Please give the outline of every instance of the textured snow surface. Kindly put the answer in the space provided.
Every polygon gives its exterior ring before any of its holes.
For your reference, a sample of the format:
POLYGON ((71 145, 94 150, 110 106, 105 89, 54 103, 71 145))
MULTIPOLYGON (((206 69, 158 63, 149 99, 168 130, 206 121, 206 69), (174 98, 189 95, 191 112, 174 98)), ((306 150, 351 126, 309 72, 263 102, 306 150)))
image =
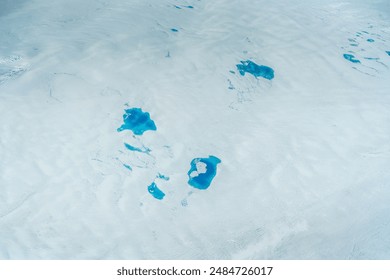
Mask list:
MULTIPOLYGON (((0 259, 390 259, 390 9, 388 0, 358 1, 282 0, 278 1, 220 0, 131 0, 96 0, 18 1, 2 0, 0 7, 0 259), (210 186, 204 191, 189 186, 187 172, 193 159, 205 158, 212 154, 221 160, 210 186), (149 113, 157 129, 135 133, 131 130, 116 131, 124 124, 123 113, 134 107, 149 113), (241 75, 236 66, 242 61, 251 61, 275 71, 275 76, 241 75)), ((200 176, 208 170, 199 163, 197 167, 200 176)))

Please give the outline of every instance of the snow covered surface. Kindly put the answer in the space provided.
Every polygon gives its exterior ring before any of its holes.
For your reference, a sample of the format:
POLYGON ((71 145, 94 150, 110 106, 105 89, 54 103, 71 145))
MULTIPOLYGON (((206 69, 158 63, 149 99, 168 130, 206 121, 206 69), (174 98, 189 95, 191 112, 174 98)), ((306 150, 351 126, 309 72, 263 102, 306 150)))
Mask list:
POLYGON ((390 5, 387 0, 359 1, 282 0, 278 1, 220 0, 131 0, 56 0, 0 0, 0 259, 390 259, 390 5), (222 160, 209 188, 202 190, 189 187, 187 173, 194 158, 206 158, 211 154, 222 160), (131 130, 116 131, 123 123, 123 111, 132 108, 140 108, 151 116, 157 128, 136 136, 131 130), (242 61, 248 61, 268 67, 274 71, 273 79, 240 74, 236 66, 242 61), (157 200, 147 187, 157 187, 165 196, 157 200), (355 63, 345 58, 351 55, 361 63, 355 63))

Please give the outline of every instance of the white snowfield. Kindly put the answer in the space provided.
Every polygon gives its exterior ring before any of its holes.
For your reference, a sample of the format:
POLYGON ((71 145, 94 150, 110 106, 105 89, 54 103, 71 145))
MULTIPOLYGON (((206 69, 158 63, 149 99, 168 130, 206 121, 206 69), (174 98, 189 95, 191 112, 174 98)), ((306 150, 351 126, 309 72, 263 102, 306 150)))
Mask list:
MULTIPOLYGON (((48 0, 20 1, 2 0, 0 4, 0 259, 390 259, 390 53, 390 7, 388 1, 230 0, 111 0, 48 0), (187 173, 194 158, 206 158, 210 155, 220 158, 217 173, 208 189, 200 190, 189 186, 187 173), (130 130, 116 131, 123 123, 124 109, 141 108, 155 123, 157 130, 135 136, 130 130), (275 70, 275 77, 271 80, 237 72, 236 64, 248 60, 275 70), (166 196, 161 200, 154 198, 147 190, 153 181, 166 196), (131 145, 147 152, 132 151, 124 147, 124 143, 131 145), (352 55, 357 63, 344 58, 344 54, 352 55), (155 178, 158 174, 170 179, 155 178)), ((200 163, 198 173, 203 175, 208 169, 200 163)))

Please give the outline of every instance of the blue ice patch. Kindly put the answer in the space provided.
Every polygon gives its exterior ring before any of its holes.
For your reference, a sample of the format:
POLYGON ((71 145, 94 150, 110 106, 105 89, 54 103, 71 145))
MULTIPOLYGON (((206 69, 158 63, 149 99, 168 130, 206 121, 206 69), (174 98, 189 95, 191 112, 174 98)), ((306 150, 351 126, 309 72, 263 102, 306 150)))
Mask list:
POLYGON ((386 52, 390 57, 390 51, 386 51, 386 52))
POLYGON ((348 54, 343 54, 343 57, 347 60, 353 63, 360 63, 360 60, 356 59, 354 55, 348 54))
POLYGON ((155 198, 161 200, 164 198, 165 194, 165 193, 162 192, 157 186, 154 182, 152 184, 148 186, 148 192, 155 198))
POLYGON ((127 143, 124 143, 125 146, 128 150, 137 152, 146 153, 148 154, 151 150, 149 148, 143 147, 142 149, 137 147, 135 147, 127 143))
POLYGON ((245 73, 249 73, 256 77, 262 77, 266 79, 271 80, 274 78, 274 70, 271 68, 267 66, 262 65, 258 65, 250 60, 245 60, 247 61, 241 61, 241 64, 237 64, 236 66, 241 75, 244 77, 245 73))
POLYGON ((136 135, 141 135, 146 131, 151 130, 155 131, 156 127, 154 121, 150 119, 150 114, 146 112, 144 112, 139 108, 133 108, 131 109, 126 109, 123 118, 124 123, 121 127, 116 130, 119 132, 125 130, 130 130, 136 135))
POLYGON ((374 42, 376 41, 373 39, 367 39, 367 42, 371 42, 369 43, 374 42))
POLYGON ((201 190, 207 189, 210 185, 213 179, 216 175, 217 169, 217 164, 221 163, 220 159, 214 156, 210 156, 207 158, 197 158, 193 159, 190 163, 191 167, 187 174, 188 174, 189 178, 188 184, 193 187, 199 189, 203 189, 201 190), (197 164, 201 162, 205 164, 205 172, 201 173, 203 171, 198 169, 197 164))
POLYGON ((171 31, 174 32, 178 32, 178 29, 172 28, 171 31))

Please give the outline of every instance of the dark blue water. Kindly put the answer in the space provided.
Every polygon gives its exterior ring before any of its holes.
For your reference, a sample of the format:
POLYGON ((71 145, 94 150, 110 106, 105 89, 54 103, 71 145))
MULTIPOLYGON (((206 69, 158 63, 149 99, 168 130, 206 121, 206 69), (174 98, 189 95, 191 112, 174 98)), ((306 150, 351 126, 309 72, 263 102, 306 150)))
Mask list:
POLYGON ((367 39, 367 42, 375 42, 375 40, 373 39, 367 39))
POLYGON ((150 119, 150 114, 146 112, 143 112, 142 109, 138 108, 134 108, 130 109, 126 109, 123 118, 124 123, 121 127, 116 130, 119 132, 125 130, 130 130, 136 135, 141 135, 146 131, 151 130, 155 131, 156 127, 154 121, 150 119))
POLYGON ((343 57, 347 60, 353 63, 360 63, 360 60, 356 59, 354 55, 348 54, 343 54, 343 57))
POLYGON ((386 52, 390 57, 390 51, 386 51, 386 52))
POLYGON ((241 64, 237 64, 236 66, 241 75, 244 77, 245 73, 249 73, 256 77, 262 77, 266 79, 271 80, 274 78, 274 70, 271 68, 267 66, 262 65, 258 65, 250 60, 245 60, 247 61, 241 61, 241 64))
POLYGON ((127 143, 124 143, 125 146, 128 150, 138 152, 145 153, 149 154, 148 153, 152 151, 150 149, 145 147, 141 148, 135 147, 127 143))
POLYGON ((171 31, 174 32, 178 32, 178 29, 172 28, 171 31))
POLYGON ((214 156, 210 156, 207 158, 197 158, 193 159, 190 163, 191 167, 187 174, 188 174, 189 178, 188 184, 195 188, 205 190, 203 189, 207 189, 210 185, 217 172, 217 164, 221 163, 220 159, 214 156), (198 172, 197 167, 197 163, 198 163, 201 162, 205 164, 206 166, 206 172, 204 173, 196 173, 198 172))
POLYGON ((163 199, 165 195, 157 186, 154 182, 152 184, 148 186, 148 192, 155 198, 161 200, 163 199))

